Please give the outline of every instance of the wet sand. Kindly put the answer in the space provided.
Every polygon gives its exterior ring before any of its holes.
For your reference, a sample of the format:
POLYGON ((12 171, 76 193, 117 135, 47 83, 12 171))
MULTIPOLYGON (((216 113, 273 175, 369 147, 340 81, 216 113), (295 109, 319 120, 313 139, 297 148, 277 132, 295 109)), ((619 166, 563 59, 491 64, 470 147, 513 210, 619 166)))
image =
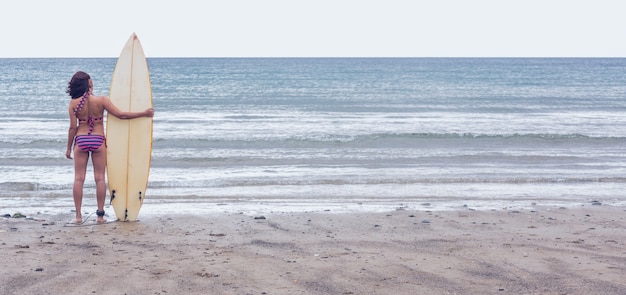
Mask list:
POLYGON ((0 218, 0 294, 7 294, 626 294, 626 208, 590 204, 574 208, 544 207, 521 210, 474 210, 467 208, 456 211, 417 211, 399 210, 383 213, 284 213, 261 216, 227 213, 187 216, 179 215, 147 216, 135 223, 115 222, 95 226, 93 216, 82 226, 66 226, 73 214, 54 216, 38 214, 24 218, 0 218))

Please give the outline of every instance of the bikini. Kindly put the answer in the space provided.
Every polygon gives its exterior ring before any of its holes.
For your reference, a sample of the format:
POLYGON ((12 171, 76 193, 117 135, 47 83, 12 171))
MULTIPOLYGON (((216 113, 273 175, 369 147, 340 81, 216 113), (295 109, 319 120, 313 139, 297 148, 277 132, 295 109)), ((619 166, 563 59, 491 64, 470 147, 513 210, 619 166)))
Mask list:
MULTIPOLYGON (((79 120, 79 124, 82 123, 87 123, 89 126, 88 134, 84 135, 79 135, 75 137, 75 144, 82 150, 88 152, 92 152, 98 149, 102 144, 106 142, 106 138, 102 135, 91 135, 96 121, 102 121, 104 117, 95 118, 88 116, 87 120, 79 120)), ((89 93, 85 93, 77 106, 74 110, 75 115, 78 117, 78 113, 82 110, 84 106, 89 93)))

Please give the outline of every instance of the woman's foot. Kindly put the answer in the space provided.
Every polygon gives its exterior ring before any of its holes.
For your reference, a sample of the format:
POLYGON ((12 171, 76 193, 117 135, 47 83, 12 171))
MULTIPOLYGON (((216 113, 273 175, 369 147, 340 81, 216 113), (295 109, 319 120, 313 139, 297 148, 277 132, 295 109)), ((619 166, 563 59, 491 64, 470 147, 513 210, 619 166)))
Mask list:
POLYGON ((101 210, 96 210, 97 219, 97 223, 105 223, 107 222, 105 218, 104 219, 105 213, 105 211, 104 210, 100 211, 101 210))
POLYGON ((82 216, 81 214, 77 212, 75 219, 75 223, 78 224, 82 224, 83 222, 82 216))

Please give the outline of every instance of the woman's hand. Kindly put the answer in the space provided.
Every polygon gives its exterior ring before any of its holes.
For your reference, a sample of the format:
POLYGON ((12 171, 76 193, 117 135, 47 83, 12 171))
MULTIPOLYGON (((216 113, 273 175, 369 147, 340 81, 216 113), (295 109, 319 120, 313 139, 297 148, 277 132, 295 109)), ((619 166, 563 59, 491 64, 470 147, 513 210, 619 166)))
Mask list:
POLYGON ((67 149, 66 154, 66 158, 69 159, 73 159, 71 155, 71 149, 67 149))
POLYGON ((154 110, 153 108, 149 108, 144 111, 146 117, 153 117, 154 115, 154 110))

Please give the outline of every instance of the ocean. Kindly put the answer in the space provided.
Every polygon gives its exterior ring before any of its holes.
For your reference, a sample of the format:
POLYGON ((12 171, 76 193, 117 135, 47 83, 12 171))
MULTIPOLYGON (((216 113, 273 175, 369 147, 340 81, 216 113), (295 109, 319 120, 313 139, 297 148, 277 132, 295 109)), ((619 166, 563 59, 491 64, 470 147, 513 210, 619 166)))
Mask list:
MULTIPOLYGON (((152 164, 146 198, 140 214, 198 214, 216 212, 264 213, 314 211, 343 212, 409 209, 426 210, 525 208, 536 206, 576 206, 596 204, 626 206, 626 58, 164 58, 149 58, 155 112, 152 164)), ((63 59, 59 58, 23 59, 0 59, 0 214, 70 213, 72 202, 73 162, 65 158, 68 119, 66 85, 73 73, 81 69, 92 76, 95 94, 107 95, 116 58, 63 59)), ((90 167, 85 187, 83 210, 95 212, 95 189, 90 167)))

